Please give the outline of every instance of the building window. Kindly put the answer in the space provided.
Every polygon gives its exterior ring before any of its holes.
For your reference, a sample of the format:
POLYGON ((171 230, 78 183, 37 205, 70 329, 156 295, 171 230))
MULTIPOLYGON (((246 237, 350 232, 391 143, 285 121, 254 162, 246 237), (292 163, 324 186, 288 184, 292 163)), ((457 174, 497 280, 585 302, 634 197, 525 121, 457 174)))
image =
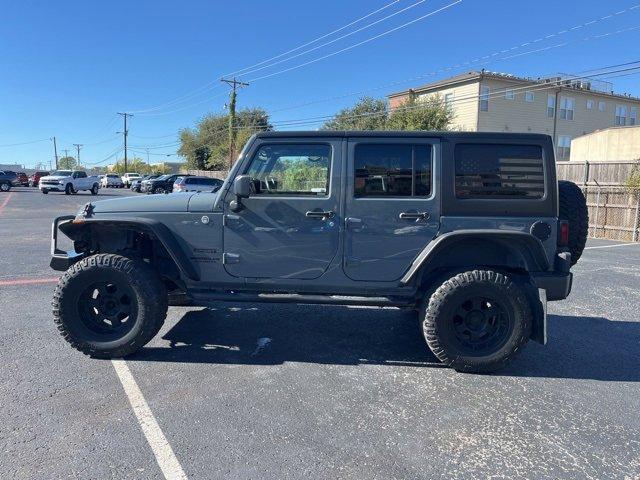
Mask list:
POLYGON ((571 137, 567 136, 560 136, 558 142, 558 154, 559 158, 564 159, 570 159, 571 142, 571 137))
POLYGON ((455 149, 454 159, 455 165, 455 193, 457 198, 470 199, 494 198, 503 199, 526 198, 543 198, 545 189, 542 149, 538 146, 522 145, 470 144, 458 144, 455 149))
POLYGON ((515 93, 513 89, 506 89, 505 92, 505 98, 509 100, 514 100, 515 98, 515 93))
POLYGON ((490 88, 487 86, 481 86, 480 91, 480 111, 487 112, 489 111, 489 102, 490 88))
POLYGON ((618 105, 617 107, 616 105, 615 120, 615 125, 618 126, 625 126, 626 124, 627 109, 626 106, 624 106, 618 105))
POLYGON ((445 93, 444 100, 445 106, 452 108, 453 105, 454 95, 453 93, 447 93, 446 95, 445 93))
POLYGON ((631 107, 630 112, 629 125, 633 126, 637 124, 638 108, 636 107, 631 107))
POLYGON ((592 110, 594 106, 594 101, 592 100, 587 100, 586 103, 586 107, 588 110, 592 110))
POLYGON ((598 108, 600 112, 605 112, 606 110, 606 103, 603 101, 599 101, 598 104, 598 108))
POLYGON ((354 160, 355 171, 354 188, 354 197, 429 197, 431 190, 431 179, 432 147, 428 145, 390 144, 381 144, 358 144, 355 149, 354 160))
POLYGON ((555 95, 548 95, 547 110, 547 117, 551 118, 555 118, 556 99, 555 95))
POLYGON ((530 91, 526 91, 528 92, 525 92, 525 101, 530 103, 535 101, 535 96, 534 92, 530 91))
POLYGON ((575 99, 568 97, 561 97, 560 114, 560 119, 570 120, 574 120, 574 111, 575 99))

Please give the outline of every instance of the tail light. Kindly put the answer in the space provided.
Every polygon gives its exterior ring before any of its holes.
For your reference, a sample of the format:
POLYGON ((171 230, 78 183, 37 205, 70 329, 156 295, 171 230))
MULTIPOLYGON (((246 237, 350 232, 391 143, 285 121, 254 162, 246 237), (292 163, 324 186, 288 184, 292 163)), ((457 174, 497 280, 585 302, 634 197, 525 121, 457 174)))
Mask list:
POLYGON ((559 223, 559 235, 558 244, 561 246, 568 246, 569 242, 569 234, 570 232, 569 225, 568 221, 562 220, 559 223))

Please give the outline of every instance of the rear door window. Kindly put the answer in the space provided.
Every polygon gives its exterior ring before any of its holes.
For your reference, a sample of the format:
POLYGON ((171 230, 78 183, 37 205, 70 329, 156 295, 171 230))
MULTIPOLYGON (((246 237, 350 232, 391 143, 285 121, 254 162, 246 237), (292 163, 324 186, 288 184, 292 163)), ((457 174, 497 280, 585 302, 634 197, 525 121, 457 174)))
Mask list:
POLYGON ((431 194, 431 177, 432 149, 431 145, 389 144, 371 143, 373 144, 359 144, 355 146, 354 165, 355 176, 354 193, 356 197, 408 197, 417 196, 426 197, 431 194))
POLYGON ((508 198, 515 199, 519 198, 540 199, 544 197, 545 189, 542 148, 534 145, 462 144, 457 144, 455 150, 455 194, 457 198, 466 199, 508 198))

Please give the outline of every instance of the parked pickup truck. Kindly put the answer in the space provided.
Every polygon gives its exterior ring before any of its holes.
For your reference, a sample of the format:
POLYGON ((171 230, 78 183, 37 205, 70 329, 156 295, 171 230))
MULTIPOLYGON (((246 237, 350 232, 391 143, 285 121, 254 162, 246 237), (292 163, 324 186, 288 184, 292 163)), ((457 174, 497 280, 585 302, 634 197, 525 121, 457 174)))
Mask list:
POLYGON ((86 171, 58 170, 47 176, 41 177, 39 181, 39 188, 43 194, 47 194, 51 191, 63 192, 68 195, 75 194, 80 191, 90 191, 92 195, 97 195, 100 187, 98 176, 87 176, 86 171))
MULTIPOLYGON (((217 305, 221 301, 400 307, 417 311, 427 345, 442 363, 464 372, 491 372, 504 366, 522 351, 529 338, 546 344, 546 303, 567 298, 573 285, 571 269, 584 250, 589 222, 585 198, 576 184, 557 180, 553 143, 550 136, 528 134, 445 132, 319 132, 265 132, 252 136, 218 192, 144 196, 89 202, 74 214, 55 218, 52 230, 52 267, 63 272, 53 297, 53 317, 61 334, 75 348, 94 357, 119 358, 136 352, 161 330, 168 306, 181 298, 195 306, 217 305), (73 241, 74 249, 67 253, 57 246, 58 230, 73 241)), ((543 352, 535 348, 518 368, 526 372, 527 364, 543 352)))

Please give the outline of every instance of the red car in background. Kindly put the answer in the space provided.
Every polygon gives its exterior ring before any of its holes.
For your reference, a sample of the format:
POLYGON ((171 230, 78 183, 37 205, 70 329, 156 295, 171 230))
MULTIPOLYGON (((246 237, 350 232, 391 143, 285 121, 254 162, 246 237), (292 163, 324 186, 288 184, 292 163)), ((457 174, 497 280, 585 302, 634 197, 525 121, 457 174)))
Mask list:
POLYGON ((38 187, 40 178, 46 176, 48 176, 50 172, 46 171, 37 171, 29 177, 28 182, 28 186, 34 187, 38 187))
POLYGON ((17 178, 19 185, 24 186, 28 186, 29 184, 29 177, 23 172, 18 172, 17 174, 17 178))

